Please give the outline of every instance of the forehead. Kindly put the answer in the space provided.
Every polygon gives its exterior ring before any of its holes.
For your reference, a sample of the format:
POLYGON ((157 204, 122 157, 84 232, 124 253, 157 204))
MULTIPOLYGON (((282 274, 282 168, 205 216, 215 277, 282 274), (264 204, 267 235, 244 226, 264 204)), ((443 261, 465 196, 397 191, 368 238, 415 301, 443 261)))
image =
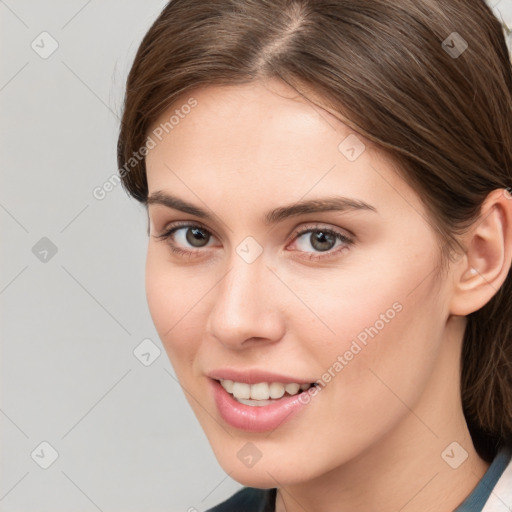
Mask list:
POLYGON ((393 164, 390 159, 326 110, 311 102, 285 83, 275 80, 238 85, 205 87, 182 96, 161 116, 152 128, 163 126, 174 115, 174 123, 168 126, 146 158, 149 192, 170 191, 197 204, 198 197, 208 197, 208 203, 225 208, 230 204, 240 206, 248 203, 268 209, 303 198, 329 194, 350 196, 377 206, 393 200, 393 208, 414 204, 421 208, 414 193, 393 170, 393 164), (356 159, 348 158, 345 152, 348 140, 364 149, 356 159), (192 108, 182 107, 193 104, 192 108))
POLYGON ((151 127, 151 133, 158 129, 161 133, 155 138, 157 145, 146 158, 150 171, 155 163, 163 160, 180 168, 192 167, 207 170, 215 170, 216 175, 227 170, 240 172, 256 170, 260 178, 268 170, 282 170, 290 166, 297 171, 308 168, 332 166, 339 157, 338 144, 350 133, 350 129, 332 115, 310 102, 286 84, 277 80, 266 80, 241 85, 215 86, 197 89, 177 100, 151 127))

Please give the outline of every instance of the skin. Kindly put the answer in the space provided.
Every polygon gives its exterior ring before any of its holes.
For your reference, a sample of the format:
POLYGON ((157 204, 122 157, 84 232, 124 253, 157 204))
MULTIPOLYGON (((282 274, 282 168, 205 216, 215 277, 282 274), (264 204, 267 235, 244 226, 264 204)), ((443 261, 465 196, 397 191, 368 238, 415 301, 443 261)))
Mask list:
POLYGON ((146 156, 149 196, 158 191, 171 193, 216 215, 211 221, 158 204, 148 204, 149 236, 146 273, 146 292, 151 315, 177 376, 222 468, 243 485, 279 489, 276 511, 452 511, 472 491, 489 466, 475 452, 462 411, 459 386, 460 354, 466 315, 488 302, 510 269, 511 200, 497 191, 486 204, 486 216, 463 240, 469 250, 450 264, 446 275, 438 271, 441 258, 440 243, 418 194, 396 174, 392 160, 364 139, 366 150, 354 161, 349 161, 337 146, 353 131, 331 114, 304 99, 285 84, 274 79, 244 85, 201 88, 173 105, 154 125, 164 121, 192 95, 199 103, 146 156), (209 389, 206 373, 216 368, 256 368, 290 375, 313 382, 321 377, 348 348, 356 336, 377 321, 396 302, 403 308, 297 415, 271 432, 251 433, 233 428, 220 417, 209 389), (263 221, 266 211, 301 200, 330 196, 334 193, 370 203, 377 211, 358 211, 307 213, 269 226, 263 221), (296 229, 331 228, 354 240, 339 253, 340 241, 323 253, 311 240, 311 232, 296 237, 296 229), (186 241, 184 228, 168 240, 156 238, 176 221, 198 224, 212 237, 201 248, 186 241), (250 265, 236 253, 236 247, 249 235, 265 250, 250 265), (245 467, 236 454, 250 440, 263 455, 252 468, 245 467), (454 456, 467 458, 454 470, 440 454, 453 442, 459 443, 454 456), (195 251, 193 258, 171 252, 171 242, 182 249, 195 251))

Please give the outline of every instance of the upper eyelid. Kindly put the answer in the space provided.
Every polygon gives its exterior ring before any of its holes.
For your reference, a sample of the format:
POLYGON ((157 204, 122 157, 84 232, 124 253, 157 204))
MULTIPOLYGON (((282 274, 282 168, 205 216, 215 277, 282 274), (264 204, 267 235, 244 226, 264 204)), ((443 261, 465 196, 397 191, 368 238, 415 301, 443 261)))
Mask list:
POLYGON ((156 238, 161 238, 165 236, 169 231, 173 231, 173 233, 179 229, 192 228, 196 227, 204 230, 211 234, 218 239, 220 238, 209 228, 203 225, 202 223, 194 221, 177 221, 179 222, 169 224, 164 227, 159 235, 155 235, 156 238))
MULTIPOLYGON (((354 242, 355 235, 345 228, 328 226, 328 223, 318 222, 311 222, 293 229, 287 237, 294 235, 295 237, 302 236, 308 232, 313 231, 321 231, 322 229, 340 234, 346 238, 352 243, 354 242)), ((196 227, 204 230, 211 234, 218 239, 220 238, 209 228, 205 226, 200 222, 194 221, 178 221, 163 228, 162 234, 157 235, 153 235, 157 238, 164 238, 171 230, 174 234, 179 229, 193 228, 196 227)))

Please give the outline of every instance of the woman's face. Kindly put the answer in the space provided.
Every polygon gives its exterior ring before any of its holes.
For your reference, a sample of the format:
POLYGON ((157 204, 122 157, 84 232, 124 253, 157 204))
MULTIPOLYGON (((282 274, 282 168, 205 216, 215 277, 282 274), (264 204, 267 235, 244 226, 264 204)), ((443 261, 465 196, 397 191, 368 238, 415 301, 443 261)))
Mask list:
MULTIPOLYGON (((268 487, 313 479, 345 464, 402 429, 441 377, 436 365, 443 352, 446 323, 449 316, 449 288, 436 272, 440 253, 435 233, 417 194, 394 172, 392 162, 327 112, 306 102, 284 83, 272 80, 237 86, 205 88, 177 103, 155 124, 152 138, 156 145, 147 156, 150 231, 146 275, 147 296, 152 318, 185 393, 226 473, 246 485, 268 487), (297 394, 297 384, 317 383, 307 393, 297 394), (159 127, 174 114, 172 126, 159 127), (172 235, 158 238, 174 227, 172 235)), ((453 382, 442 385, 457 387, 458 373, 453 371, 453 382)))

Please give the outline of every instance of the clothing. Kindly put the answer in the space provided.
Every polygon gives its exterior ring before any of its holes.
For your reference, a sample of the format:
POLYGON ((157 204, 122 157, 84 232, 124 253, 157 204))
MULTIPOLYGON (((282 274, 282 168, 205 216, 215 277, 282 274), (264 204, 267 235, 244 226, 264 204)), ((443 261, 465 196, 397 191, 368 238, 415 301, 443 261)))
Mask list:
MULTIPOLYGON (((480 481, 470 494, 453 512, 510 512, 512 508, 512 447, 502 447, 499 451, 486 472, 480 481)), ((227 500, 206 512, 275 512, 276 489, 260 489, 244 487, 227 500)))
POLYGON ((276 489, 259 489, 247 487, 244 487, 230 498, 222 503, 205 512, 275 512, 276 489))
POLYGON ((495 457, 485 474, 472 492, 453 512, 501 512, 509 511, 512 507, 512 462, 511 460, 512 452, 510 448, 502 448, 495 457))

